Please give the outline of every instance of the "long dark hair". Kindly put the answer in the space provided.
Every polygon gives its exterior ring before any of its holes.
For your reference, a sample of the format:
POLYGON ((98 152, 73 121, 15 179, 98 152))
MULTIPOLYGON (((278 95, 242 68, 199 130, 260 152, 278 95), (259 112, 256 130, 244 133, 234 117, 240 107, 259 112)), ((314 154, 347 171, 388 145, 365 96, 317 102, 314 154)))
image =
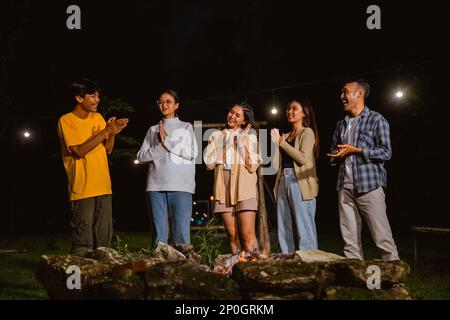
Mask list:
POLYGON ((315 142, 313 151, 316 159, 319 157, 319 147, 320 143, 317 123, 315 113, 311 102, 309 99, 302 97, 297 97, 292 99, 288 102, 287 107, 288 109, 292 102, 298 102, 301 106, 305 116, 302 121, 302 125, 305 127, 309 127, 313 130, 315 137, 315 142))
POLYGON ((241 127, 243 129, 248 125, 246 124, 250 123, 253 129, 256 129, 256 125, 253 108, 246 102, 238 102, 233 104, 229 107, 228 112, 235 106, 241 107, 243 111, 244 119, 245 124, 242 124, 241 127))

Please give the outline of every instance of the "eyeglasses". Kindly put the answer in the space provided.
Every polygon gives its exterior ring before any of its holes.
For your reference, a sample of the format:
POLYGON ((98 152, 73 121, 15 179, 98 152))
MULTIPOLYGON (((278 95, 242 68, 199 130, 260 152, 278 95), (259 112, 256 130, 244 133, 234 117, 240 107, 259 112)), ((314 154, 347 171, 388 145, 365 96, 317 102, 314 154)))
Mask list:
POLYGON ((160 106, 164 104, 165 103, 167 105, 169 105, 175 102, 171 100, 164 100, 166 101, 161 100, 157 100, 156 103, 159 107, 160 106))

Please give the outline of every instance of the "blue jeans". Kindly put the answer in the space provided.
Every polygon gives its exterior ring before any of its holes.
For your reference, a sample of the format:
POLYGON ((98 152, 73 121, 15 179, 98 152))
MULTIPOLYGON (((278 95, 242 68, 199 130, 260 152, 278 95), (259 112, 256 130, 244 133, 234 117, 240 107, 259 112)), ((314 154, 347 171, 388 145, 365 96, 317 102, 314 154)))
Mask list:
POLYGON ((150 191, 146 192, 148 203, 150 219, 152 221, 153 233, 153 243, 155 246, 159 240, 159 242, 168 243, 169 233, 169 223, 168 225, 169 211, 171 214, 172 221, 173 241, 176 244, 183 244, 190 243, 190 225, 192 213, 192 194, 187 192, 175 191, 150 191))
POLYGON ((317 239, 317 235, 315 223, 316 199, 308 200, 303 200, 299 185, 293 168, 284 168, 282 173, 278 187, 277 194, 277 211, 278 237, 281 250, 284 253, 291 253, 295 251, 293 228, 295 222, 298 232, 298 241, 300 250, 315 250, 318 248, 317 239))

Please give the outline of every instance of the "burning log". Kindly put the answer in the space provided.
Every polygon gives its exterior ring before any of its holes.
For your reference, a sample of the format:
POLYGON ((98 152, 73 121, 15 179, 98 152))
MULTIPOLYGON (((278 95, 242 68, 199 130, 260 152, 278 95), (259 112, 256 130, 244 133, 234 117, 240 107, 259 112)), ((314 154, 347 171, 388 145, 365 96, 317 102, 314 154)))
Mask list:
POLYGON ((267 256, 261 253, 260 253, 258 249, 255 249, 250 252, 246 252, 245 250, 241 251, 237 251, 236 254, 221 255, 214 261, 213 266, 213 272, 226 276, 230 276, 234 265, 240 262, 253 262, 259 260, 268 260, 267 256))

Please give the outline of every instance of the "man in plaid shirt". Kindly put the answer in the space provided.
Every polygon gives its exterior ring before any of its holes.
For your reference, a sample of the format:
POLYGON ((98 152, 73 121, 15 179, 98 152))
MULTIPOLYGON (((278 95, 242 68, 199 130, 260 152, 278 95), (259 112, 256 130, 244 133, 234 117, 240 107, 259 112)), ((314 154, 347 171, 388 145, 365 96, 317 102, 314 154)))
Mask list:
POLYGON ((361 215, 365 218, 376 246, 381 250, 383 260, 400 260, 386 213, 385 195, 383 188, 386 187, 387 180, 384 162, 391 158, 391 146, 388 121, 380 114, 371 110, 364 104, 370 90, 369 84, 364 80, 360 79, 346 82, 341 91, 341 101, 347 114, 344 119, 338 122, 334 134, 330 154, 332 166, 339 166, 337 184, 340 225, 342 236, 345 243, 344 251, 345 257, 363 260, 363 255, 361 239, 361 215))

